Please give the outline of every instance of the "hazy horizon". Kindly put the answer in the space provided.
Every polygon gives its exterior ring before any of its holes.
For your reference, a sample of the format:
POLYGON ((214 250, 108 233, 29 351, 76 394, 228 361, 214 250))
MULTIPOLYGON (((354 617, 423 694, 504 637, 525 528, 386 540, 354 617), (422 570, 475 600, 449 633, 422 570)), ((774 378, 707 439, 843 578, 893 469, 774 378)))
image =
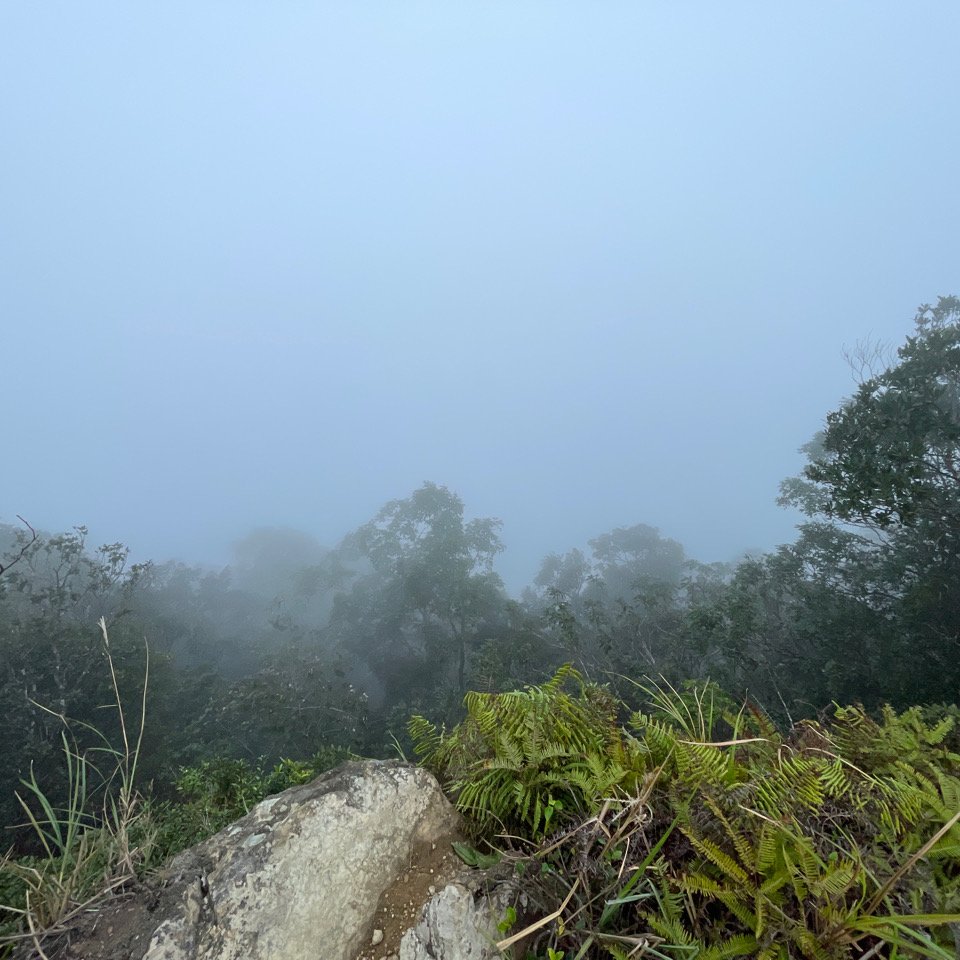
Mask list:
POLYGON ((545 554, 565 551, 614 528, 646 522, 704 562, 792 541, 797 515, 775 505, 779 482, 802 468, 800 450, 854 386, 842 351, 869 337, 901 345, 918 305, 960 290, 957 174, 960 8, 947 4, 664 5, 563 3, 282 5, 168 3, 151 9, 111 3, 7 6, 0 15, 0 101, 7 147, 0 159, 0 279, 6 430, 0 523, 19 515, 52 532, 86 523, 94 543, 123 540, 136 558, 226 564, 231 544, 259 526, 301 529, 327 546, 429 480, 461 495, 470 516, 500 517, 506 550, 497 566, 512 592, 531 580, 545 554))

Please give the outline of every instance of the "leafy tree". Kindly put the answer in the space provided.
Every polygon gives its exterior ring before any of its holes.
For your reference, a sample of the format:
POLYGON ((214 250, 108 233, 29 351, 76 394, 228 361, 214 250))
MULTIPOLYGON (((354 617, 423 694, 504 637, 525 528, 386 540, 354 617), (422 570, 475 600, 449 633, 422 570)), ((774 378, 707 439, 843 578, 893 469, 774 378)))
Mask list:
POLYGON ((686 676, 698 675, 704 651, 695 652, 687 626, 687 609, 717 571, 685 560, 682 546, 646 524, 612 530, 589 541, 590 556, 576 548, 563 555, 551 554, 544 559, 532 590, 525 591, 524 600, 529 609, 540 614, 546 631, 563 660, 572 660, 587 673, 608 676, 687 672, 686 676))
POLYGON ((428 482, 407 498, 390 501, 374 518, 345 540, 339 551, 344 561, 355 565, 350 589, 335 598, 330 629, 348 649, 361 656, 384 688, 387 702, 396 702, 408 691, 423 692, 449 686, 451 674, 458 701, 466 690, 468 663, 471 650, 498 629, 506 600, 500 578, 493 570, 493 560, 502 549, 497 519, 465 520, 463 500, 444 487, 428 482))
POLYGON ((0 588, 0 742, 5 743, 5 763, 0 773, 0 824, 11 824, 21 818, 13 793, 31 770, 55 795, 64 791, 60 716, 74 720, 80 750, 93 743, 92 727, 112 738, 118 734, 115 716, 101 707, 112 698, 97 617, 109 620, 112 656, 122 694, 131 704, 139 701, 144 675, 144 636, 151 646, 146 728, 140 770, 145 779, 168 780, 180 764, 206 759, 216 754, 278 757, 291 748, 310 754, 329 741, 361 743, 365 702, 305 632, 291 628, 278 633, 270 623, 271 602, 231 585, 229 572, 211 573, 177 564, 128 564, 126 548, 117 543, 92 550, 86 544, 86 530, 80 526, 67 534, 31 536, 8 528, 0 528, 0 541, 6 544, 0 588))
POLYGON ((302 568, 319 562, 327 551, 311 536, 295 529, 279 527, 261 527, 252 531, 234 545, 232 570, 236 581, 249 589, 270 595, 285 587, 288 581, 302 568))
POLYGON ((936 550, 955 555, 960 537, 960 298, 941 297, 936 306, 922 305, 915 319, 916 332, 898 352, 899 362, 885 371, 862 382, 852 399, 827 417, 826 429, 809 449, 810 461, 803 473, 808 484, 787 484, 784 496, 812 511, 883 534, 905 528, 938 528, 943 536, 937 538, 936 550))
POLYGON ((818 605, 831 592, 837 617, 822 627, 833 644, 833 655, 823 658, 863 673, 871 700, 890 699, 896 704, 954 698, 960 677, 960 299, 945 296, 934 306, 921 306, 915 320, 915 332, 897 352, 897 360, 887 369, 864 380, 850 400, 827 417, 826 428, 806 449, 809 460, 802 477, 784 483, 781 501, 797 505, 817 521, 803 526, 799 542, 790 552, 803 569, 796 572, 805 584, 818 586, 818 605), (864 610, 872 617, 873 638, 863 637, 864 610))
POLYGON ((611 606, 619 602, 631 603, 651 583, 679 587, 686 565, 683 548, 677 541, 661 537, 657 529, 645 524, 638 524, 630 527, 619 528, 589 540, 590 557, 578 548, 561 555, 551 553, 543 561, 534 583, 536 590, 527 596, 528 602, 535 603, 537 596, 553 598, 559 595, 580 613, 593 603, 611 606))
MULTIPOLYGON (((116 718, 101 705, 112 700, 103 647, 96 621, 99 616, 121 617, 125 590, 136 581, 140 568, 127 566, 127 552, 121 544, 111 544, 90 552, 86 547, 86 529, 80 526, 69 533, 53 536, 29 536, 20 531, 10 551, 18 560, 8 565, 0 587, 0 739, 5 745, 5 763, 0 773, 0 821, 10 823, 19 816, 13 792, 32 769, 55 792, 64 788, 60 738, 64 716, 100 728, 108 737, 116 733, 116 718)), ((114 662, 121 689, 136 699, 144 668, 142 637, 121 627, 111 636, 114 662)), ((158 663, 158 679, 163 680, 162 664, 158 663)), ((79 747, 88 746, 81 731, 79 747)))
POLYGON ((891 624, 864 599, 858 580, 866 571, 851 565, 850 535, 827 524, 807 524, 794 544, 782 546, 769 555, 743 560, 728 583, 705 595, 689 612, 688 630, 705 652, 706 670, 698 673, 719 679, 728 687, 746 695, 782 720, 814 715, 832 700, 858 700, 876 705, 892 689, 889 656, 893 640, 891 624))
POLYGON ((608 597, 612 599, 629 600, 642 588, 652 583, 678 587, 684 570, 685 560, 683 548, 677 541, 661 537, 657 529, 645 524, 638 524, 627 528, 617 528, 590 541, 595 574, 604 585, 608 597))

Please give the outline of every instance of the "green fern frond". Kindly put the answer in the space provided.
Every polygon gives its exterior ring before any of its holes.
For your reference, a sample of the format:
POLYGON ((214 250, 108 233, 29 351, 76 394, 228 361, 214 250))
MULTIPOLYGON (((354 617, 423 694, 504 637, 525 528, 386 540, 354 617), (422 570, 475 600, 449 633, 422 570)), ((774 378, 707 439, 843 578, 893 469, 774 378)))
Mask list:
POLYGON ((424 749, 422 756, 455 793, 460 809, 485 826, 523 825, 538 834, 559 810, 565 815, 596 809, 605 798, 635 787, 649 766, 638 742, 624 733, 617 723, 617 702, 604 688, 586 683, 572 667, 563 667, 542 686, 499 694, 471 692, 464 697, 467 718, 448 734, 440 734, 421 717, 411 721, 411 733, 424 749))
POLYGON ((719 944, 709 946, 699 954, 697 960, 728 960, 728 958, 748 956, 757 956, 758 944, 756 937, 748 935, 738 935, 729 938, 719 944))
POLYGON ((837 899, 843 896, 855 882, 860 871, 859 864, 849 860, 838 860, 834 863, 826 867, 818 876, 807 881, 811 892, 816 896, 826 899, 837 899))
POLYGON ((772 870, 778 863, 781 844, 781 837, 779 833, 769 821, 762 821, 760 829, 760 833, 756 851, 755 868, 762 873, 766 873, 772 870))
POLYGON ((761 948, 757 954, 757 960, 789 960, 789 954, 786 944, 769 944, 761 948))
POLYGON ((716 880, 701 873, 688 873, 682 877, 679 883, 680 889, 686 892, 695 894, 708 895, 712 897, 718 897, 723 890, 722 885, 716 880))
POLYGON ((706 795, 704 799, 706 804, 721 825, 733 845, 738 857, 745 868, 751 871, 755 869, 759 858, 758 850, 744 832, 734 826, 720 807, 715 798, 706 795))
POLYGON ((444 735, 442 730, 422 716, 417 715, 410 718, 407 725, 409 735, 416 753, 427 765, 443 743, 444 735))
POLYGON ((760 924, 756 913, 743 898, 743 891, 728 889, 722 889, 717 898, 738 921, 746 928, 752 930, 758 930, 760 924))
POLYGON ((702 956, 703 945, 702 941, 692 935, 681 920, 677 918, 645 914, 644 918, 651 929, 671 945, 686 946, 694 946, 698 948, 697 956, 702 956))
POLYGON ((739 884, 746 886, 749 881, 748 874, 734 859, 714 842, 706 838, 698 837, 689 827, 680 827, 681 831, 700 854, 716 866, 721 872, 725 878, 739 884))
POLYGON ((801 952, 802 956, 810 960, 835 960, 819 941, 817 936, 806 928, 796 928, 793 932, 793 938, 801 952))
POLYGON ((729 780, 731 768, 728 756, 717 748, 703 744, 678 741, 674 753, 674 762, 676 766, 676 776, 690 787, 697 787, 702 784, 713 785, 726 784, 729 780))

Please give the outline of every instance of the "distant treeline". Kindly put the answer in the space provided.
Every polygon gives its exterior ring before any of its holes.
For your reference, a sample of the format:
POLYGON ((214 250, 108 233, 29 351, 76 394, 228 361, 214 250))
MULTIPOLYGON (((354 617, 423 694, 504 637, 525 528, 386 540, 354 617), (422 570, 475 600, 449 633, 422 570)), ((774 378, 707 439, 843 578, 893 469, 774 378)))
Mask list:
POLYGON ((35 537, 25 525, 0 527, 0 710, 0 823, 13 824, 20 818, 13 791, 32 765, 38 780, 55 783, 61 769, 61 715, 111 732, 110 692, 97 618, 106 617, 121 688, 135 705, 140 695, 149 643, 148 721, 141 774, 163 788, 182 766, 221 756, 251 759, 312 756, 323 745, 375 756, 391 753, 411 713, 450 723, 458 719, 465 690, 499 691, 542 681, 566 661, 622 695, 631 678, 662 675, 675 684, 708 677, 782 721, 814 715, 834 701, 877 707, 956 701, 960 676, 960 299, 949 297, 919 310, 914 331, 886 370, 864 369, 856 390, 806 448, 808 466, 782 487, 782 502, 799 506, 807 517, 794 543, 732 566, 687 560, 681 545, 645 525, 616 529, 562 555, 550 555, 519 600, 509 598, 493 566, 502 545, 496 519, 467 519, 459 496, 432 482, 393 502, 330 551, 295 532, 261 531, 242 543, 236 564, 217 574, 175 563, 131 565, 121 543, 90 549, 84 529, 35 537))

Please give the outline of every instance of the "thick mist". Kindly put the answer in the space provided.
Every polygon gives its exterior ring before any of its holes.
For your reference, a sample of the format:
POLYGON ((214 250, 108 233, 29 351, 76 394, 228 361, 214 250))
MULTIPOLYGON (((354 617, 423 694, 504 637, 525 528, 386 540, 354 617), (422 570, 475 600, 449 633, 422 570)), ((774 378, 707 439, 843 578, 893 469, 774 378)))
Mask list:
POLYGON ((867 335, 898 344, 918 303, 956 288, 956 9, 943 4, 917 12, 894 3, 808 4, 793 10, 716 6, 424 4, 261 8, 175 3, 152 9, 58 4, 5 9, 0 30, 0 99, 7 147, 0 158, 0 289, 6 405, 2 521, 19 514, 52 531, 86 523, 95 542, 125 541, 139 560, 178 558, 219 568, 232 561, 231 546, 258 528, 296 528, 330 549, 387 503, 433 480, 459 493, 473 516, 502 518, 505 546, 495 565, 514 595, 537 576, 540 561, 623 525, 650 524, 702 561, 721 561, 791 540, 798 515, 775 506, 777 484, 802 466, 798 449, 853 386, 841 350, 867 335))
MULTIPOLYGON (((154 950, 311 952, 392 959, 411 945, 401 928, 466 930, 486 957, 495 930, 533 960, 610 956, 960 956, 960 212, 960 4, 809 0, 805 4, 533 0, 268 3, 169 0, 154 3, 0 3, 0 836, 0 956, 128 956, 154 950), (362 763, 309 787, 346 760, 417 763, 418 842, 392 834, 392 788, 347 789, 370 772, 406 780, 395 764, 362 763), (433 831, 434 790, 431 775, 463 815, 461 843, 433 831), (283 837, 340 836, 303 868, 302 844, 282 867, 283 837), (353 811, 384 857, 350 856, 353 811), (329 908, 330 862, 350 916, 329 908), (316 910, 340 919, 319 941, 316 910)), ((410 948, 444 955, 444 934, 410 948)))

